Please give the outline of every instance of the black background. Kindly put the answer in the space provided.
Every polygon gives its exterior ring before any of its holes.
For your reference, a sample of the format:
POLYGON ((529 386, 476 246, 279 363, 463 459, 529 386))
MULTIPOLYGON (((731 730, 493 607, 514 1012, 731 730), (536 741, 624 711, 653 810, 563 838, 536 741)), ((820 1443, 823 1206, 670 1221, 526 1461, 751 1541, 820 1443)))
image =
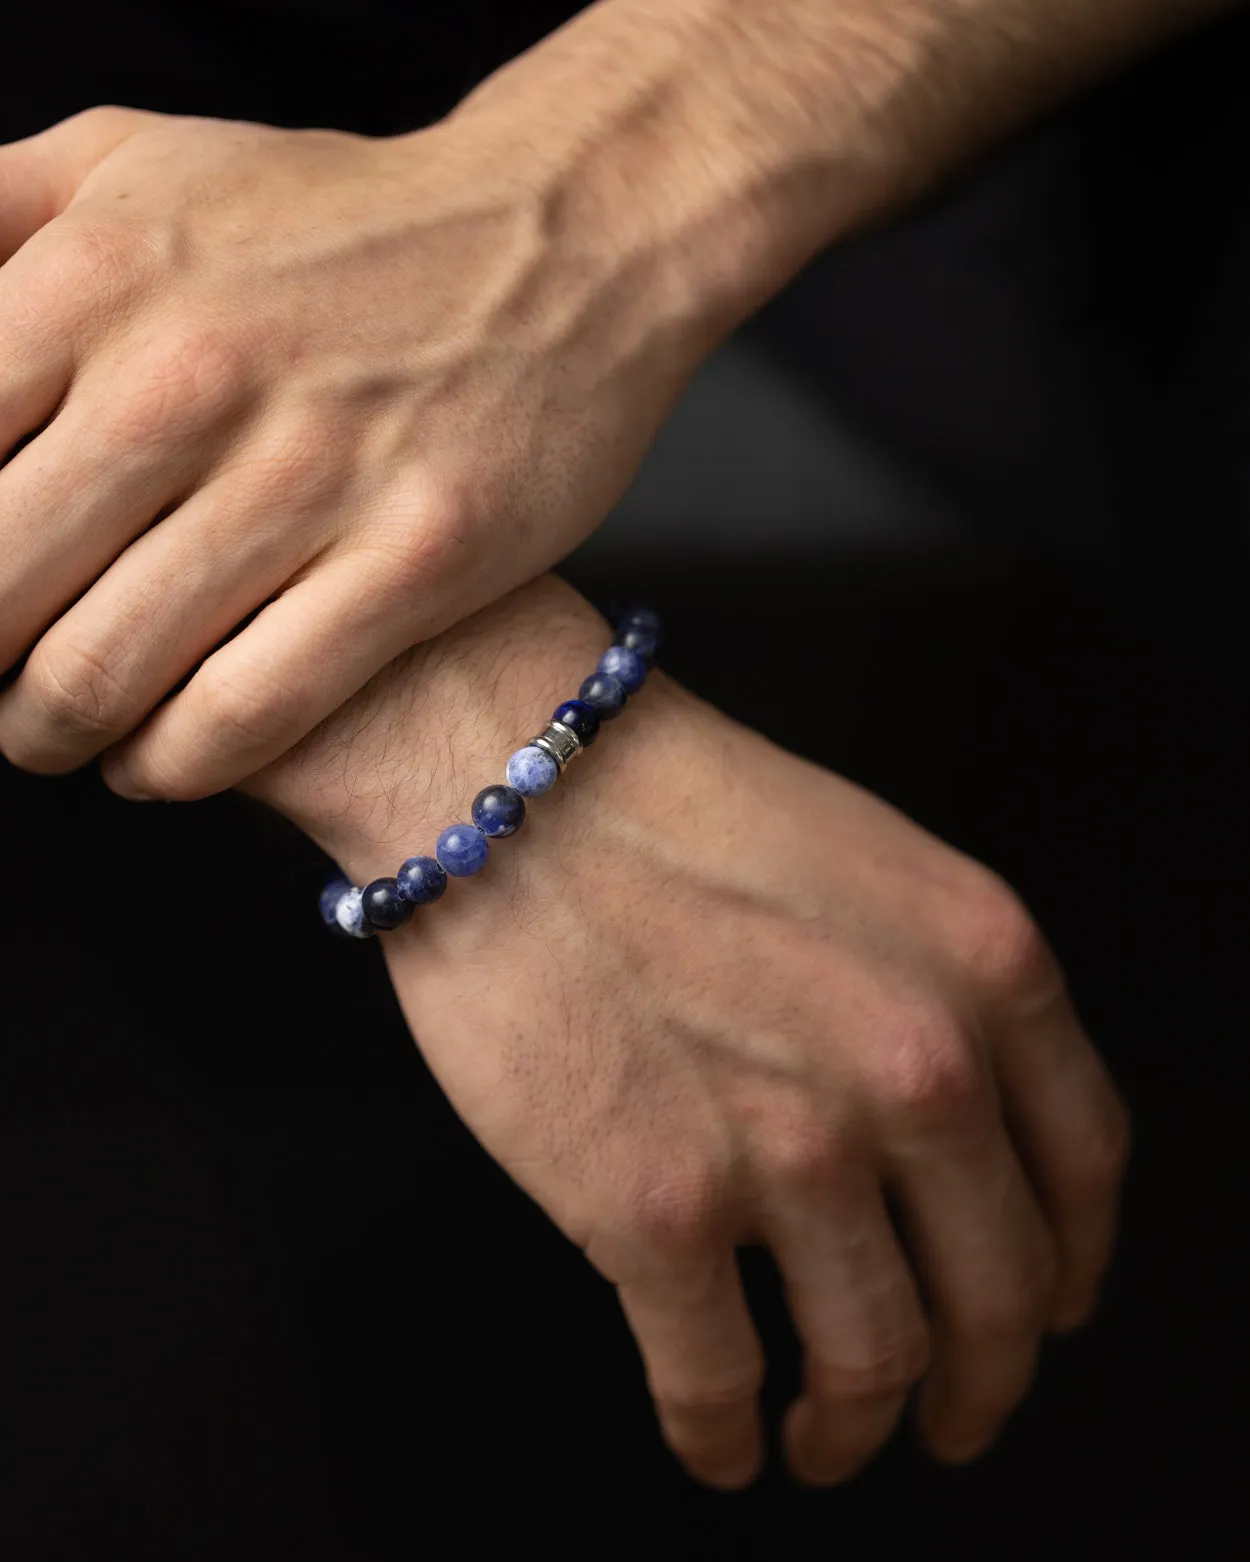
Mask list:
MULTIPOLYGON (((322 863, 282 822, 231 796, 191 807, 122 805, 89 772, 53 783, 0 772, 9 891, 4 898, 5 1000, 0 1015, 0 1546, 13 1562, 106 1558, 489 1558, 532 1544, 551 1557, 778 1557, 911 1547, 919 1556, 1103 1557, 1146 1546, 1210 1559, 1241 1555, 1246 1345, 1245 1019, 1247 394, 1246 24, 1238 19, 1130 75, 1026 138, 930 209, 822 261, 748 329, 753 339, 942 484, 966 524, 963 539, 928 556, 837 555, 823 572, 771 555, 736 566, 670 552, 609 579, 575 560, 569 572, 594 595, 656 599, 672 624, 667 669, 737 716, 869 786, 1009 877, 1039 916, 1135 1112, 1137 1139, 1121 1254, 1097 1325, 1050 1348, 1037 1389, 991 1457, 958 1474, 928 1466, 904 1432, 866 1476, 842 1492, 798 1493, 775 1467, 751 1494, 722 1498, 688 1484, 657 1443, 635 1354, 611 1292, 476 1146, 430 1080, 389 995, 378 950, 327 942, 312 910, 322 863)), ((95 101, 387 134, 429 120, 551 18, 501 6, 127 4, 8 18, 0 137, 22 136, 95 101)), ((772 1410, 794 1393, 798 1362, 767 1260, 746 1254, 749 1283, 770 1344, 772 1410)))

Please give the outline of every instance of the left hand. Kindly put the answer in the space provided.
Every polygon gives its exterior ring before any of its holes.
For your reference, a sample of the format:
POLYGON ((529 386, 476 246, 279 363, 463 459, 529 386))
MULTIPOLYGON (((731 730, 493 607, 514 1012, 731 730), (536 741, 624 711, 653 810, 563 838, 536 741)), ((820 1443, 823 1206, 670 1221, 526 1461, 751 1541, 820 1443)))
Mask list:
MULTIPOLYGON (((788 1414, 784 1439, 793 1473, 814 1485, 846 1480, 888 1439, 918 1378, 920 1430, 938 1458, 962 1462, 987 1447, 1026 1392, 1044 1332, 1078 1325, 1093 1309, 1111 1247, 1130 1125, 1111 1081, 1072 1009, 1059 968, 1027 911, 1002 881, 846 780, 785 753, 654 672, 632 708, 526 817, 521 838, 491 845, 488 868, 381 940, 397 997, 425 1059, 477 1140, 614 1284, 643 1354, 664 1436, 698 1479, 733 1488, 751 1480, 762 1458, 758 1400, 765 1359, 736 1271, 736 1248, 766 1245, 777 1259, 806 1356, 804 1393, 788 1414)), ((607 626, 568 586, 550 576, 523 588, 402 658, 245 789, 301 826, 361 885, 429 845, 517 743, 597 659, 607 626)))
POLYGON ((41 774, 70 771, 108 748, 105 779, 123 795, 190 799, 224 789, 273 761, 403 651, 548 568, 597 525, 620 495, 698 357, 682 305, 651 266, 647 246, 605 243, 597 217, 581 222, 560 203, 576 176, 551 146, 463 110, 413 135, 387 139, 100 107, 0 149, 0 463, 0 589, 0 672, 27 660, 0 700, 0 753, 41 774))

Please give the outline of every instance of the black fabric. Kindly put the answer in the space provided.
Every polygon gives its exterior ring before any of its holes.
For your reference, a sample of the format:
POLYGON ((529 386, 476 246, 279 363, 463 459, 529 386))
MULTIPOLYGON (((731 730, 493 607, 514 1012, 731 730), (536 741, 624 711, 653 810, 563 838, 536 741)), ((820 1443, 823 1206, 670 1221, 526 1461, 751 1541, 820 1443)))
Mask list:
MULTIPOLYGON (((534 1544, 549 1558, 775 1558, 817 1552, 1046 1560, 1151 1553, 1237 1557, 1245 1375, 1245 919, 1244 554, 1244 179, 1233 129, 1246 30, 1239 20, 1064 116, 970 180, 963 194, 818 266, 752 328, 863 425, 941 483, 967 521, 968 541, 933 558, 724 568, 674 555, 628 581, 578 576, 592 593, 654 596, 673 625, 667 667, 724 708, 873 788, 1006 874, 1038 912, 1136 1112, 1138 1142, 1121 1256, 1096 1328, 1049 1350, 1037 1390, 991 1458, 957 1475, 927 1466, 905 1434, 858 1484, 833 1494, 795 1493, 776 1469, 748 1496, 721 1498, 685 1482, 658 1445, 633 1347, 609 1291, 473 1142, 437 1091, 399 1019, 375 949, 327 943, 313 911, 320 857, 277 821, 231 797, 188 808, 123 806, 89 773, 52 783, 0 771, 6 850, 4 1011, 0 1024, 0 1549, 10 1561, 493 1558, 534 1544), (811 721, 809 668, 837 669, 838 699, 822 722, 811 721)), ((13 138, 96 101, 383 132, 426 121, 548 18, 483 7, 127 4, 8 15, 0 135, 13 138)), ((797 1383, 797 1355, 768 1262, 751 1254, 747 1277, 775 1366, 766 1393, 773 1418, 797 1383)))

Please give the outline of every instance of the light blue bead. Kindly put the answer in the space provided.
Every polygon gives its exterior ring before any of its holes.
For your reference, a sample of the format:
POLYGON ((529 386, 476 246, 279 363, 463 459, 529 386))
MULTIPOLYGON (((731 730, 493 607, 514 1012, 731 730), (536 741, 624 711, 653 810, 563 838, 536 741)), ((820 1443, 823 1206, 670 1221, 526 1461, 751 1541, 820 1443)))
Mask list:
POLYGON ((489 845, 482 831, 472 824, 456 823, 445 828, 438 837, 435 850, 436 859, 449 875, 458 877, 469 876, 480 872, 486 865, 489 855, 489 845))
POLYGON ((527 746, 515 752, 509 759, 506 772, 508 784, 524 797, 542 796, 552 789, 559 775, 559 769, 554 759, 543 750, 535 746, 527 746))
POLYGON ((611 645, 601 656, 598 666, 601 673, 615 677, 622 683, 627 693, 633 694, 642 686, 647 674, 647 663, 639 653, 619 645, 611 645))
POLYGON ((348 889, 339 900, 336 912, 336 921, 343 931, 356 938, 366 939, 374 935, 376 930, 368 921, 364 913, 361 888, 352 886, 348 889))

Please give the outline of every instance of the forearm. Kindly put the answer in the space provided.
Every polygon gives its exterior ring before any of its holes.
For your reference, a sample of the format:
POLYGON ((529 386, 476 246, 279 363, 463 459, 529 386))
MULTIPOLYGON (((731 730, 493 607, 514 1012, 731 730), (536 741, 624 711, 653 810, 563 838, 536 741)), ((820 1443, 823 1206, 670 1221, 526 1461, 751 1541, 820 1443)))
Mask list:
POLYGON ((549 221, 587 250, 653 256, 657 307, 696 317, 715 338, 773 295, 821 248, 932 185, 952 166, 1075 89, 1168 36, 1233 7, 1233 0, 603 0, 485 82, 457 111, 526 146, 550 179, 549 221))

